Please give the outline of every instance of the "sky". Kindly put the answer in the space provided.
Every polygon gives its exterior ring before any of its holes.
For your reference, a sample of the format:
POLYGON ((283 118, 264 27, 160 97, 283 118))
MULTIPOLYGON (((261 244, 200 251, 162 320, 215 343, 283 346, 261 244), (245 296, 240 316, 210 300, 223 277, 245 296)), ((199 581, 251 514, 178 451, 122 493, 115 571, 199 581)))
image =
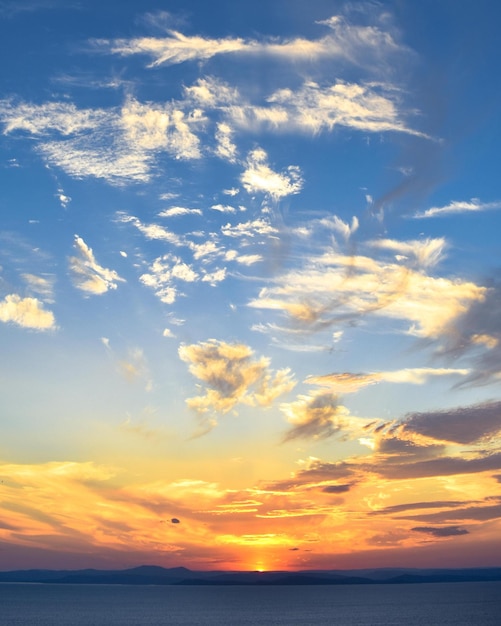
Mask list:
POLYGON ((501 6, 490 0, 399 0, 355 2, 332 0, 0 0, 0 174, 0 569, 93 567, 115 569, 147 564, 205 570, 268 570, 501 566, 501 247, 499 24, 501 6))

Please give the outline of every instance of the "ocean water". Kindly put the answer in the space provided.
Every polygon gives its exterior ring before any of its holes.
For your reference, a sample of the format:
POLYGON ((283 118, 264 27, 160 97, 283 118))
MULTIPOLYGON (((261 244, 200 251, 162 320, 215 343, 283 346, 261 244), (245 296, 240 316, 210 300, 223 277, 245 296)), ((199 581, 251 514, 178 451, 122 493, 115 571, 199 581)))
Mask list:
POLYGON ((0 625, 7 626, 208 626, 280 625, 383 626, 501 626, 501 582, 465 583, 404 584, 400 585, 288 586, 257 587, 253 586, 134 586, 106 585, 0 584, 0 625))

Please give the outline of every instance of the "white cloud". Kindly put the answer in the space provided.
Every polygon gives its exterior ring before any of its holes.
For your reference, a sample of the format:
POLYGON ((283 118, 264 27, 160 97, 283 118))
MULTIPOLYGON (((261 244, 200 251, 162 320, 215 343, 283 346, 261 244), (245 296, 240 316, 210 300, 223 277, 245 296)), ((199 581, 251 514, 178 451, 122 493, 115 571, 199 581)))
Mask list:
POLYGON ((237 146, 232 142, 233 131, 227 123, 218 123, 215 135, 217 146, 215 150, 216 155, 232 163, 236 162, 237 150, 237 146))
POLYGON ((53 130, 65 136, 74 135, 82 131, 92 130, 109 120, 109 114, 103 109, 79 109, 72 103, 51 102, 38 105, 26 103, 14 104, 10 101, 4 99, 0 104, 0 118, 4 125, 4 133, 8 134, 14 131, 25 131, 34 135, 43 135, 53 130))
POLYGON ((258 218, 258 219, 240 223, 233 226, 229 224, 227 224, 221 228, 223 235, 230 237, 247 237, 252 238, 258 235, 267 236, 273 236, 279 231, 269 223, 269 221, 263 218, 258 218))
POLYGON ((430 239, 428 238, 423 240, 401 241, 386 239, 375 240, 367 243, 369 245, 379 249, 387 249, 397 252, 397 258, 414 260, 419 267, 431 267, 436 265, 443 257, 446 246, 446 242, 444 238, 440 238, 430 239))
POLYGON ((270 103, 279 105, 287 111, 287 127, 315 133, 325 130, 332 131, 337 125, 368 132, 378 132, 397 131, 425 137, 423 133, 410 129, 403 120, 399 108, 399 92, 389 85, 371 83, 365 84, 347 83, 339 81, 331 85, 323 86, 311 81, 305 83, 302 88, 296 91, 287 88, 279 90, 267 98, 270 103))
POLYGON ((79 289, 88 293, 95 294, 102 294, 106 292, 110 289, 116 289, 118 281, 124 281, 116 271, 105 268, 98 264, 94 256, 92 249, 77 235, 75 235, 74 248, 77 252, 77 256, 70 257, 69 262, 70 270, 73 276, 74 285, 79 289))
POLYGON ((148 182, 151 178, 156 152, 166 152, 176 159, 197 159, 201 157, 200 141, 195 132, 204 121, 201 111, 186 103, 171 102, 164 105, 145 104, 129 98, 121 108, 115 107, 107 109, 79 109, 72 103, 47 103, 36 105, 22 103, 15 105, 8 101, 0 101, 0 120, 4 125, 4 134, 19 131, 28 133, 40 139, 36 149, 49 163, 62 169, 70 175, 78 178, 91 177, 101 178, 116 186, 132 182, 148 182))
POLYGON ((152 157, 143 151, 135 151, 126 143, 115 137, 110 137, 108 142, 104 141, 97 137, 83 137, 62 141, 51 141, 40 144, 37 149, 40 154, 45 157, 49 164, 59 167, 69 175, 78 178, 93 177, 103 179, 111 184, 122 185, 132 182, 148 182, 151 177, 151 171, 152 157))
POLYGON ((208 240, 204 242, 199 244, 194 242, 188 242, 187 246, 188 245, 193 254, 194 259, 197 260, 205 258, 211 258, 224 255, 224 249, 218 245, 216 241, 212 240, 208 240))
POLYGON ((252 265, 263 260, 262 256, 258 254, 254 254, 252 255, 248 254, 250 255, 239 255, 235 257, 235 261, 240 264, 248 266, 252 265))
POLYGON ((177 234, 157 224, 145 224, 137 217, 128 215, 125 213, 120 212, 116 215, 119 222, 126 223, 131 223, 148 239, 165 241, 176 246, 181 246, 183 243, 177 234))
POLYGON ((299 168, 296 166, 289 166, 284 174, 277 173, 272 170, 267 163, 267 155, 265 151, 259 148, 250 152, 247 161, 247 167, 240 177, 241 182, 248 193, 252 193, 261 192, 269 194, 273 199, 277 200, 288 195, 299 193, 302 187, 302 180, 299 168))
POLYGON ((123 127, 128 144, 137 150, 154 151, 163 150, 168 152, 178 159, 198 159, 201 155, 198 138, 190 129, 195 125, 199 125, 203 120, 201 112, 196 110, 187 115, 182 110, 171 105, 159 106, 154 106, 150 104, 143 104, 131 98, 121 110, 120 123, 123 127))
POLYGON ((496 202, 482 203, 479 199, 474 198, 469 201, 454 201, 447 205, 439 207, 432 207, 424 211, 415 214, 413 218, 428 218, 447 215, 464 213, 479 212, 501 208, 501 202, 496 202))
POLYGON ((197 215, 202 216, 202 209, 192 209, 184 207, 180 207, 176 206, 162 211, 157 215, 160 217, 168 217, 166 218, 188 215, 197 215))
POLYGON ((323 58, 339 58, 357 65, 372 66, 376 57, 379 64, 390 55, 407 51, 404 47, 398 44, 390 33, 381 31, 378 27, 352 25, 338 17, 333 17, 327 20, 316 22, 320 25, 327 26, 331 32, 325 36, 318 39, 299 38, 280 41, 276 40, 258 40, 235 38, 212 39, 201 36, 189 36, 175 30, 168 30, 168 36, 161 38, 147 37, 128 39, 119 39, 110 41, 98 40, 94 42, 95 46, 109 48, 111 53, 126 56, 137 54, 147 55, 152 58, 151 67, 181 63, 189 61, 206 60, 222 54, 264 55, 290 61, 311 61, 323 58))
POLYGON ((216 204, 218 205, 212 205, 210 208, 221 213, 236 213, 236 210, 234 206, 228 205, 216 204))
POLYGON ((6 323, 12 322, 22 327, 40 330, 47 330, 55 328, 55 319, 52 312, 44 309, 44 305, 38 299, 29 297, 23 298, 16 294, 9 294, 0 303, 0 321, 6 323))
POLYGON ((185 93, 188 100, 193 102, 198 105, 208 108, 215 109, 219 107, 237 105, 241 102, 241 96, 238 89, 229 85, 216 77, 210 76, 198 79, 191 87, 185 87, 185 93))
POLYGON ((202 278, 202 282, 207 282, 214 286, 218 283, 224 281, 226 277, 226 268, 221 268, 211 272, 206 272, 202 278))
POLYGON ((353 217, 351 225, 341 219, 335 215, 330 217, 318 220, 318 224, 322 227, 331 229, 337 232, 342 235, 345 240, 349 239, 358 229, 359 225, 359 219, 355 216, 353 217))

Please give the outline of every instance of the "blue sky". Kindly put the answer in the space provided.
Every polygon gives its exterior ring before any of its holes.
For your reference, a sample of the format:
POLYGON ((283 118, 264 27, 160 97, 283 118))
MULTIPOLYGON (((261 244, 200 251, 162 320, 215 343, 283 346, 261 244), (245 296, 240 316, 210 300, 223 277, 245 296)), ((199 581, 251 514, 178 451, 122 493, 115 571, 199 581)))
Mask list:
POLYGON ((501 207, 497 158, 499 139, 498 10, 493 2, 285 2, 76 2, 3 0, 0 4, 0 25, 4 59, 1 69, 0 314, 1 361, 0 538, 6 561, 0 567, 157 564, 254 569, 416 564, 491 565, 499 537, 501 456, 499 235, 501 207), (181 519, 165 536, 165 518, 181 519))

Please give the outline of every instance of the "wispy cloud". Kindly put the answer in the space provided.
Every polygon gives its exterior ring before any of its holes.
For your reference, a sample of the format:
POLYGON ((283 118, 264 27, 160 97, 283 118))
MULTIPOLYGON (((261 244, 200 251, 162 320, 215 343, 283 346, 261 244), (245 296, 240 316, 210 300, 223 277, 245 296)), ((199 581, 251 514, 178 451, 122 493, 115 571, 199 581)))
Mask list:
POLYGON ((432 207, 423 211, 415 213, 413 217, 418 219, 425 218, 439 217, 449 215, 468 213, 473 213, 487 211, 501 208, 501 201, 491 202, 482 202, 478 199, 474 198, 469 201, 454 201, 446 205, 439 207, 432 207))
POLYGON ((53 297, 55 276, 43 276, 26 273, 21 276, 26 282, 31 292, 35 293, 44 299, 45 302, 53 302, 53 297))
MULTIPOLYGON (((318 256, 312 256, 303 268, 287 272, 273 280, 274 284, 263 288, 257 297, 249 302, 249 306, 261 309, 275 310, 287 316, 291 324, 308 332, 325 329, 338 324, 344 324, 364 316, 373 315, 410 322, 406 332, 417 336, 435 338, 441 336, 448 324, 465 312, 472 303, 484 301, 486 289, 473 283, 443 278, 436 278, 426 273, 420 266, 408 267, 404 259, 394 262, 362 255, 346 256, 334 250, 318 256)), ((430 260, 429 255, 417 254, 417 258, 427 265, 430 260)))
POLYGON ((468 529, 463 529, 456 526, 444 526, 442 527, 415 527, 411 529, 413 531, 431 535, 434 537, 446 537, 459 536, 464 535, 469 533, 468 529))
POLYGON ((99 295, 107 292, 108 290, 117 288, 117 282, 124 281, 115 270, 108 269, 98 264, 92 251, 80 236, 75 235, 74 248, 78 254, 69 258, 69 265, 75 287, 89 294, 99 295))
MULTIPOLYGON (((366 84, 349 83, 340 81, 329 85, 322 85, 312 81, 305 83, 298 91, 287 88, 279 90, 267 98, 268 102, 284 111, 285 115, 283 122, 286 126, 315 134, 323 130, 331 131, 337 126, 345 127, 367 132, 386 132, 390 131, 407 133, 425 138, 429 138, 426 134, 412 129, 405 122, 402 116, 400 102, 401 93, 391 85, 370 83, 366 84)), ((276 126, 281 126, 277 118, 276 126)))
POLYGON ((336 393, 347 393, 356 392, 367 386, 383 382, 406 384, 413 384, 424 385, 431 377, 456 376, 465 376, 471 371, 467 369, 450 368, 405 368, 401 370, 387 371, 367 373, 336 373, 317 376, 310 376, 304 381, 309 384, 313 384, 330 389, 336 393))
POLYGON ((374 65, 374 54, 380 63, 385 57, 409 51, 394 39, 391 33, 383 31, 376 26, 366 26, 352 25, 339 16, 334 16, 329 19, 318 22, 319 26, 327 27, 331 32, 323 37, 316 39, 293 38, 288 40, 261 40, 238 38, 225 38, 215 39, 198 35, 190 36, 175 30, 169 30, 167 37, 159 38, 149 37, 109 40, 97 40, 92 43, 99 49, 109 49, 111 53, 126 56, 140 54, 153 58, 149 67, 155 67, 199 60, 206 61, 218 55, 238 54, 243 55, 260 55, 295 61, 311 61, 327 58, 341 59, 357 65, 374 65))

